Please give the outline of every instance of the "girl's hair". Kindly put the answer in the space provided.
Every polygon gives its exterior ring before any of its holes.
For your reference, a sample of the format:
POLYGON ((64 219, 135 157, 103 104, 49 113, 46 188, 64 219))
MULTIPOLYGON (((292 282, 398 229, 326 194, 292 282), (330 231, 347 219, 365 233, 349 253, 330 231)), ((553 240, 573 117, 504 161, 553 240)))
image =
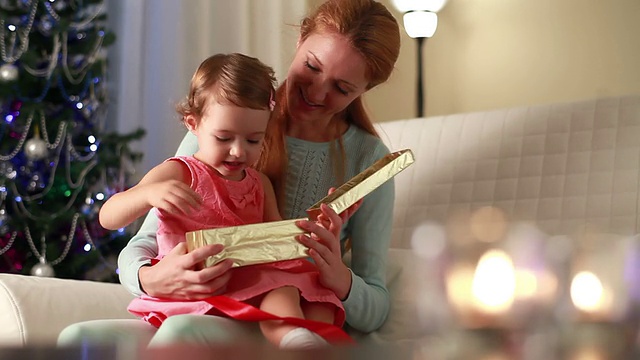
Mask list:
POLYGON ((189 115, 193 115, 199 121, 205 113, 207 104, 212 101, 222 104, 227 104, 254 109, 271 109, 271 102, 274 98, 276 82, 273 69, 255 58, 237 53, 219 54, 211 56, 202 62, 192 77, 188 96, 176 105, 176 110, 181 116, 182 122, 189 115))
MULTIPOLYGON (((361 54, 366 66, 365 75, 368 81, 367 90, 386 81, 391 74, 400 51, 400 31, 397 21, 384 5, 372 0, 327 0, 308 16, 301 21, 300 32, 300 42, 304 41, 311 35, 317 33, 328 33, 341 35, 348 39, 352 47, 361 54)), ((284 209, 283 199, 284 185, 288 165, 285 141, 285 132, 289 118, 286 102, 286 79, 279 87, 276 97, 277 106, 268 125, 264 149, 257 167, 270 178, 278 195, 280 209, 284 209)), ((378 135, 364 107, 361 96, 350 103, 344 111, 346 121, 361 128, 372 135, 378 135)), ((340 177, 341 169, 344 169, 345 155, 341 137, 338 137, 338 142, 332 146, 337 181, 345 181, 340 177)))

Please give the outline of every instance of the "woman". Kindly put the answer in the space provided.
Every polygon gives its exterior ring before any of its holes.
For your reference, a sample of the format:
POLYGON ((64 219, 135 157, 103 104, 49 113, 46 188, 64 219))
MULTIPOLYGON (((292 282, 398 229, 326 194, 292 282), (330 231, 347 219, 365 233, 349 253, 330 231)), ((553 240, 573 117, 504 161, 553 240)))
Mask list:
MULTIPOLYGON (((389 152, 378 137, 363 107, 362 94, 388 79, 398 58, 400 43, 399 26, 394 18, 383 5, 372 0, 328 0, 302 21, 297 50, 286 78, 277 91, 276 109, 267 130, 264 151, 257 168, 266 174, 274 185, 283 218, 304 217, 306 209, 326 194, 330 188, 338 186, 366 168, 389 152)), ((342 218, 326 206, 322 211, 331 223, 325 228, 310 221, 301 221, 297 224, 312 236, 300 236, 299 241, 309 248, 309 253, 319 269, 321 283, 334 292, 343 303, 348 326, 364 333, 376 330, 385 322, 389 307, 389 295, 385 285, 386 255, 390 240, 394 193, 393 182, 389 181, 365 197, 358 210, 343 224, 342 218), (351 264, 349 268, 341 261, 348 237, 351 245, 351 264)), ((149 263, 157 254, 155 236, 157 221, 154 215, 149 215, 138 233, 118 257, 121 283, 134 294, 179 299, 202 299, 223 290, 228 279, 229 262, 222 262, 212 267, 197 271, 192 269, 195 264, 221 251, 221 245, 209 245, 187 254, 185 246, 178 246, 153 267, 149 263)), ((156 333, 151 329, 141 336, 153 336, 151 345, 160 345, 179 341, 210 342, 226 341, 256 331, 256 326, 213 316, 179 315, 167 319, 156 333)), ((74 343, 74 338, 90 336, 96 324, 75 324, 61 333, 59 344, 74 343)), ((198 149, 195 138, 187 133, 176 155, 191 155, 198 149)), ((124 324, 118 323, 124 334, 124 324)), ((103 323, 106 332, 110 327, 103 323)))

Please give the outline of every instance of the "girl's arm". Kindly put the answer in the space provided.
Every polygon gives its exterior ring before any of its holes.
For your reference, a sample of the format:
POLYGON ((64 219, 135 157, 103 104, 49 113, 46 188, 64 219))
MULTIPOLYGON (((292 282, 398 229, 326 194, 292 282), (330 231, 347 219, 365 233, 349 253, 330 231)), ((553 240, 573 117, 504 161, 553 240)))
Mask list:
MULTIPOLYGON (((158 226, 158 219, 154 211, 150 211, 138 232, 121 251, 118 257, 119 277, 121 284, 134 295, 138 296, 146 294, 158 297, 171 297, 177 299, 195 299, 207 297, 224 287, 228 278, 228 270, 234 262, 225 260, 211 267, 200 270, 194 271, 194 266, 208 257, 218 254, 221 250, 217 245, 204 246, 187 254, 178 253, 173 256, 166 256, 155 266, 151 266, 151 260, 158 256, 156 233, 158 226)), ((198 151, 197 138, 191 132, 187 132, 182 141, 175 156, 190 156, 198 151)))
POLYGON ((274 190, 270 180, 266 175, 260 173, 264 191, 264 221, 277 221, 282 219, 277 206, 277 202, 274 190))
POLYGON ((154 207, 165 210, 171 213, 187 213, 197 208, 200 203, 200 197, 189 187, 190 175, 181 163, 174 161, 167 161, 157 166, 147 173, 137 185, 125 191, 114 195, 101 207, 99 216, 101 225, 106 228, 114 230, 128 225, 154 207))

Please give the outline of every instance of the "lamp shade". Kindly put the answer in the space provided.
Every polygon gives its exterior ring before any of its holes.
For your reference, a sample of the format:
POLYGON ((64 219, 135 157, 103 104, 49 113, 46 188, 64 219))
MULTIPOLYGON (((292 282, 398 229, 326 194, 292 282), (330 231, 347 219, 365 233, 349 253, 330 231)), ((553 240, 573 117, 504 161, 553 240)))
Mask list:
POLYGON ((419 38, 432 37, 436 31, 437 25, 437 16, 435 13, 426 11, 412 11, 404 14, 403 19, 405 29, 408 35, 412 38, 419 38))
POLYGON ((397 8, 397 10, 403 13, 417 10, 424 11, 437 12, 441 10, 447 2, 447 0, 392 0, 393 5, 397 8))

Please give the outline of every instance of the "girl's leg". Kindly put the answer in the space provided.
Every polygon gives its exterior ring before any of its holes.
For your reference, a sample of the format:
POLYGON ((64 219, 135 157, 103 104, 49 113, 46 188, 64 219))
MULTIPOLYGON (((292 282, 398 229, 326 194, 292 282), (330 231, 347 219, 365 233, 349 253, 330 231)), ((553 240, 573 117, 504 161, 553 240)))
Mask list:
MULTIPOLYGON (((304 318, 304 314, 301 308, 299 291, 296 287, 287 286, 281 288, 275 289, 266 294, 263 298, 260 305, 260 309, 266 312, 283 317, 289 317, 304 318)), ((298 327, 278 321, 264 321, 259 323, 263 334, 272 344, 278 346, 285 335, 298 327)))
POLYGON ((151 340, 148 347, 159 347, 174 344, 183 343, 205 345, 228 344, 236 342, 240 342, 245 344, 250 341, 264 341, 259 329, 255 323, 245 322, 235 320, 211 315, 195 315, 188 314, 171 316, 164 321, 151 340))
MULTIPOLYGON (((293 317, 318 321, 333 323, 334 313, 333 306, 327 304, 311 303, 305 301, 301 299, 298 289, 293 287, 283 287, 270 292, 263 298, 260 308, 264 311, 283 317, 293 317)), ((265 321, 260 323, 260 327, 265 337, 273 344, 281 348, 294 349, 311 349, 326 346, 327 342, 323 338, 307 329, 284 323, 280 321, 265 321)))

